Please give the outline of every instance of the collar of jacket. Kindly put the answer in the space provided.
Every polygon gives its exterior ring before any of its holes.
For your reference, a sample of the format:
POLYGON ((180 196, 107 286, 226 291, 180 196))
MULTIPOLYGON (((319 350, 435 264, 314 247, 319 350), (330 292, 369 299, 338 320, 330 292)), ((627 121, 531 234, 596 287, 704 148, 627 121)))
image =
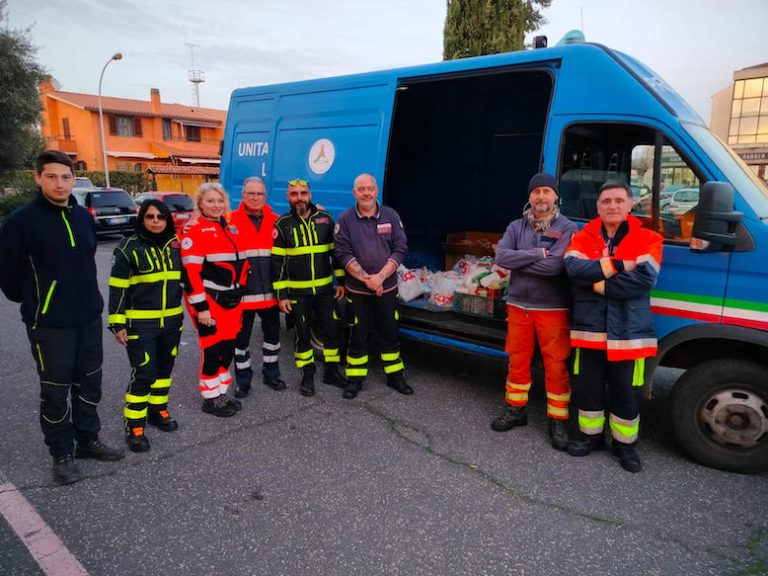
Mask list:
MULTIPOLYGON (((597 217, 585 225, 583 229, 595 237, 602 238, 601 232, 602 224, 602 218, 597 217)), ((631 233, 642 227, 642 221, 631 214, 628 214, 626 222, 627 221, 629 228, 629 233, 631 233)))
MULTIPOLYGON (((308 218, 310 218, 315 214, 319 211, 318 210, 315 204, 310 201, 308 204, 309 210, 309 214, 308 218)), ((297 218, 301 218, 298 214, 294 207, 291 207, 290 213, 295 217, 297 218)))
POLYGON ((60 206, 53 203, 45 197, 42 191, 38 186, 38 194, 36 200, 38 204, 47 208, 56 211, 60 211, 69 210, 77 203, 72 193, 68 196, 67 206, 60 206))
MULTIPOLYGON (((266 220, 272 215, 273 211, 270 205, 265 203, 262 208, 261 213, 262 219, 266 220)), ((244 202, 241 202, 238 208, 235 212, 247 217, 254 215, 246 210, 244 202)))
POLYGON ((363 219, 365 218, 378 219, 381 211, 381 207, 377 200, 376 207, 376 211, 374 215, 370 216, 366 216, 362 214, 359 210, 358 204, 355 202, 355 211, 358 218, 363 219))

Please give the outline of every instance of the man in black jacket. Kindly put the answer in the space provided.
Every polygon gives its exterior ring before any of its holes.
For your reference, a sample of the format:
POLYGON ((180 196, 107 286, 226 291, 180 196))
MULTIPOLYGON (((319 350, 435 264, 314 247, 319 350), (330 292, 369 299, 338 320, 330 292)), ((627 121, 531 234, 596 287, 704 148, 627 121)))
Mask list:
POLYGON ((333 255, 333 235, 334 223, 330 214, 313 203, 309 183, 301 178, 288 181, 287 197, 291 210, 276 221, 273 233, 272 262, 272 279, 280 310, 287 315, 295 331, 294 358, 302 376, 299 392, 306 397, 315 395, 314 378, 316 369, 310 335, 310 323, 313 316, 319 321, 323 331, 324 383, 344 388, 346 382, 339 372, 340 354, 339 347, 340 327, 335 308, 334 298, 339 300, 344 296, 343 271, 335 266, 333 255))
POLYGON ((95 257, 96 245, 95 226, 91 215, 76 203, 71 193, 75 181, 72 161, 67 155, 57 151, 45 151, 37 158, 35 179, 40 189, 37 197, 11 214, 0 231, 0 288, 10 300, 21 303, 21 311, 40 379, 41 389, 40 421, 46 444, 53 458, 53 477, 58 483, 68 484, 83 478, 72 457, 119 461, 125 453, 107 446, 97 437, 101 426, 96 407, 101 397, 102 355, 102 333, 101 316, 103 301, 97 287, 95 257), (78 444, 73 451, 73 440, 78 444))

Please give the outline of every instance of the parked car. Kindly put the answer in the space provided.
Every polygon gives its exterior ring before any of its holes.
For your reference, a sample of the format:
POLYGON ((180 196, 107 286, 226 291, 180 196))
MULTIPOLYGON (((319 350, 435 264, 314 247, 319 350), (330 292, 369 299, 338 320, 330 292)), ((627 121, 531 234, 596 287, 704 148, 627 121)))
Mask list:
POLYGON ((74 188, 73 193, 77 202, 89 211, 95 220, 97 236, 131 233, 135 230, 138 207, 129 193, 122 189, 116 188, 94 188, 88 189, 74 188))
POLYGON ((699 188, 681 188, 672 194, 668 201, 660 205, 661 212, 668 212, 674 214, 682 214, 697 206, 699 199, 699 188))
POLYGON ((196 208, 195 204, 192 198, 183 192, 157 192, 153 191, 140 194, 135 198, 135 202, 140 206, 146 199, 154 199, 162 201, 169 209, 172 215, 174 225, 177 229, 182 227, 192 216, 196 208))
POLYGON ((90 179, 86 177, 76 177, 75 180, 74 188, 87 188, 91 189, 96 188, 90 179))

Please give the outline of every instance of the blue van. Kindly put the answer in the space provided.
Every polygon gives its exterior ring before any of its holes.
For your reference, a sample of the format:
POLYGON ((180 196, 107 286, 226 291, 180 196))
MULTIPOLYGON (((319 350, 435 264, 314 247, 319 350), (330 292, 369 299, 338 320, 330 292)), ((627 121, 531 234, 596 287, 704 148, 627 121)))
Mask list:
MULTIPOLYGON (((443 269, 446 235, 464 231, 499 233, 522 212, 528 178, 542 169, 559 177, 563 213, 581 224, 596 216, 597 188, 608 179, 625 178, 638 192, 633 213, 666 238, 661 273, 652 300, 659 340, 658 364, 686 369, 671 391, 671 415, 679 442, 691 457, 706 465, 741 472, 768 470, 768 252, 768 191, 754 175, 663 80, 631 56, 594 44, 577 44, 333 78, 240 89, 232 94, 222 150, 221 181, 237 203, 244 178, 255 174, 266 180, 272 206, 279 212, 288 210, 283 192, 290 178, 308 178, 315 199, 335 214, 352 204, 351 184, 358 173, 369 172, 379 180, 384 203, 400 212, 409 234, 409 266, 443 269), (682 188, 698 190, 698 207, 684 212, 666 209, 671 192, 682 188)), ((401 310, 402 333, 408 337, 482 353, 503 355, 505 321, 403 306, 401 310)), ((655 364, 646 371, 646 394, 650 396, 655 364)))

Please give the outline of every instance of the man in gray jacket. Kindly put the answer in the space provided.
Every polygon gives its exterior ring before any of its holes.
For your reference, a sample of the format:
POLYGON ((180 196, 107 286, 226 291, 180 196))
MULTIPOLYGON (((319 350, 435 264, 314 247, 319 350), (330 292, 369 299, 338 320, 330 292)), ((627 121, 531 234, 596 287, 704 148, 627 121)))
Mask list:
POLYGON ((559 197, 557 180, 549 174, 539 173, 531 178, 528 188, 528 203, 521 218, 513 221, 507 228, 497 247, 495 258, 497 265, 510 270, 510 283, 507 298, 508 329, 506 349, 509 356, 509 367, 506 382, 506 410, 490 424, 494 431, 507 431, 514 427, 526 425, 528 397, 531 381, 531 362, 537 340, 543 357, 550 440, 556 450, 565 450, 568 442, 567 424, 570 395, 569 375, 566 364, 570 352, 569 331, 569 292, 564 270, 563 258, 572 236, 578 229, 575 224, 559 213, 558 204, 559 197))

